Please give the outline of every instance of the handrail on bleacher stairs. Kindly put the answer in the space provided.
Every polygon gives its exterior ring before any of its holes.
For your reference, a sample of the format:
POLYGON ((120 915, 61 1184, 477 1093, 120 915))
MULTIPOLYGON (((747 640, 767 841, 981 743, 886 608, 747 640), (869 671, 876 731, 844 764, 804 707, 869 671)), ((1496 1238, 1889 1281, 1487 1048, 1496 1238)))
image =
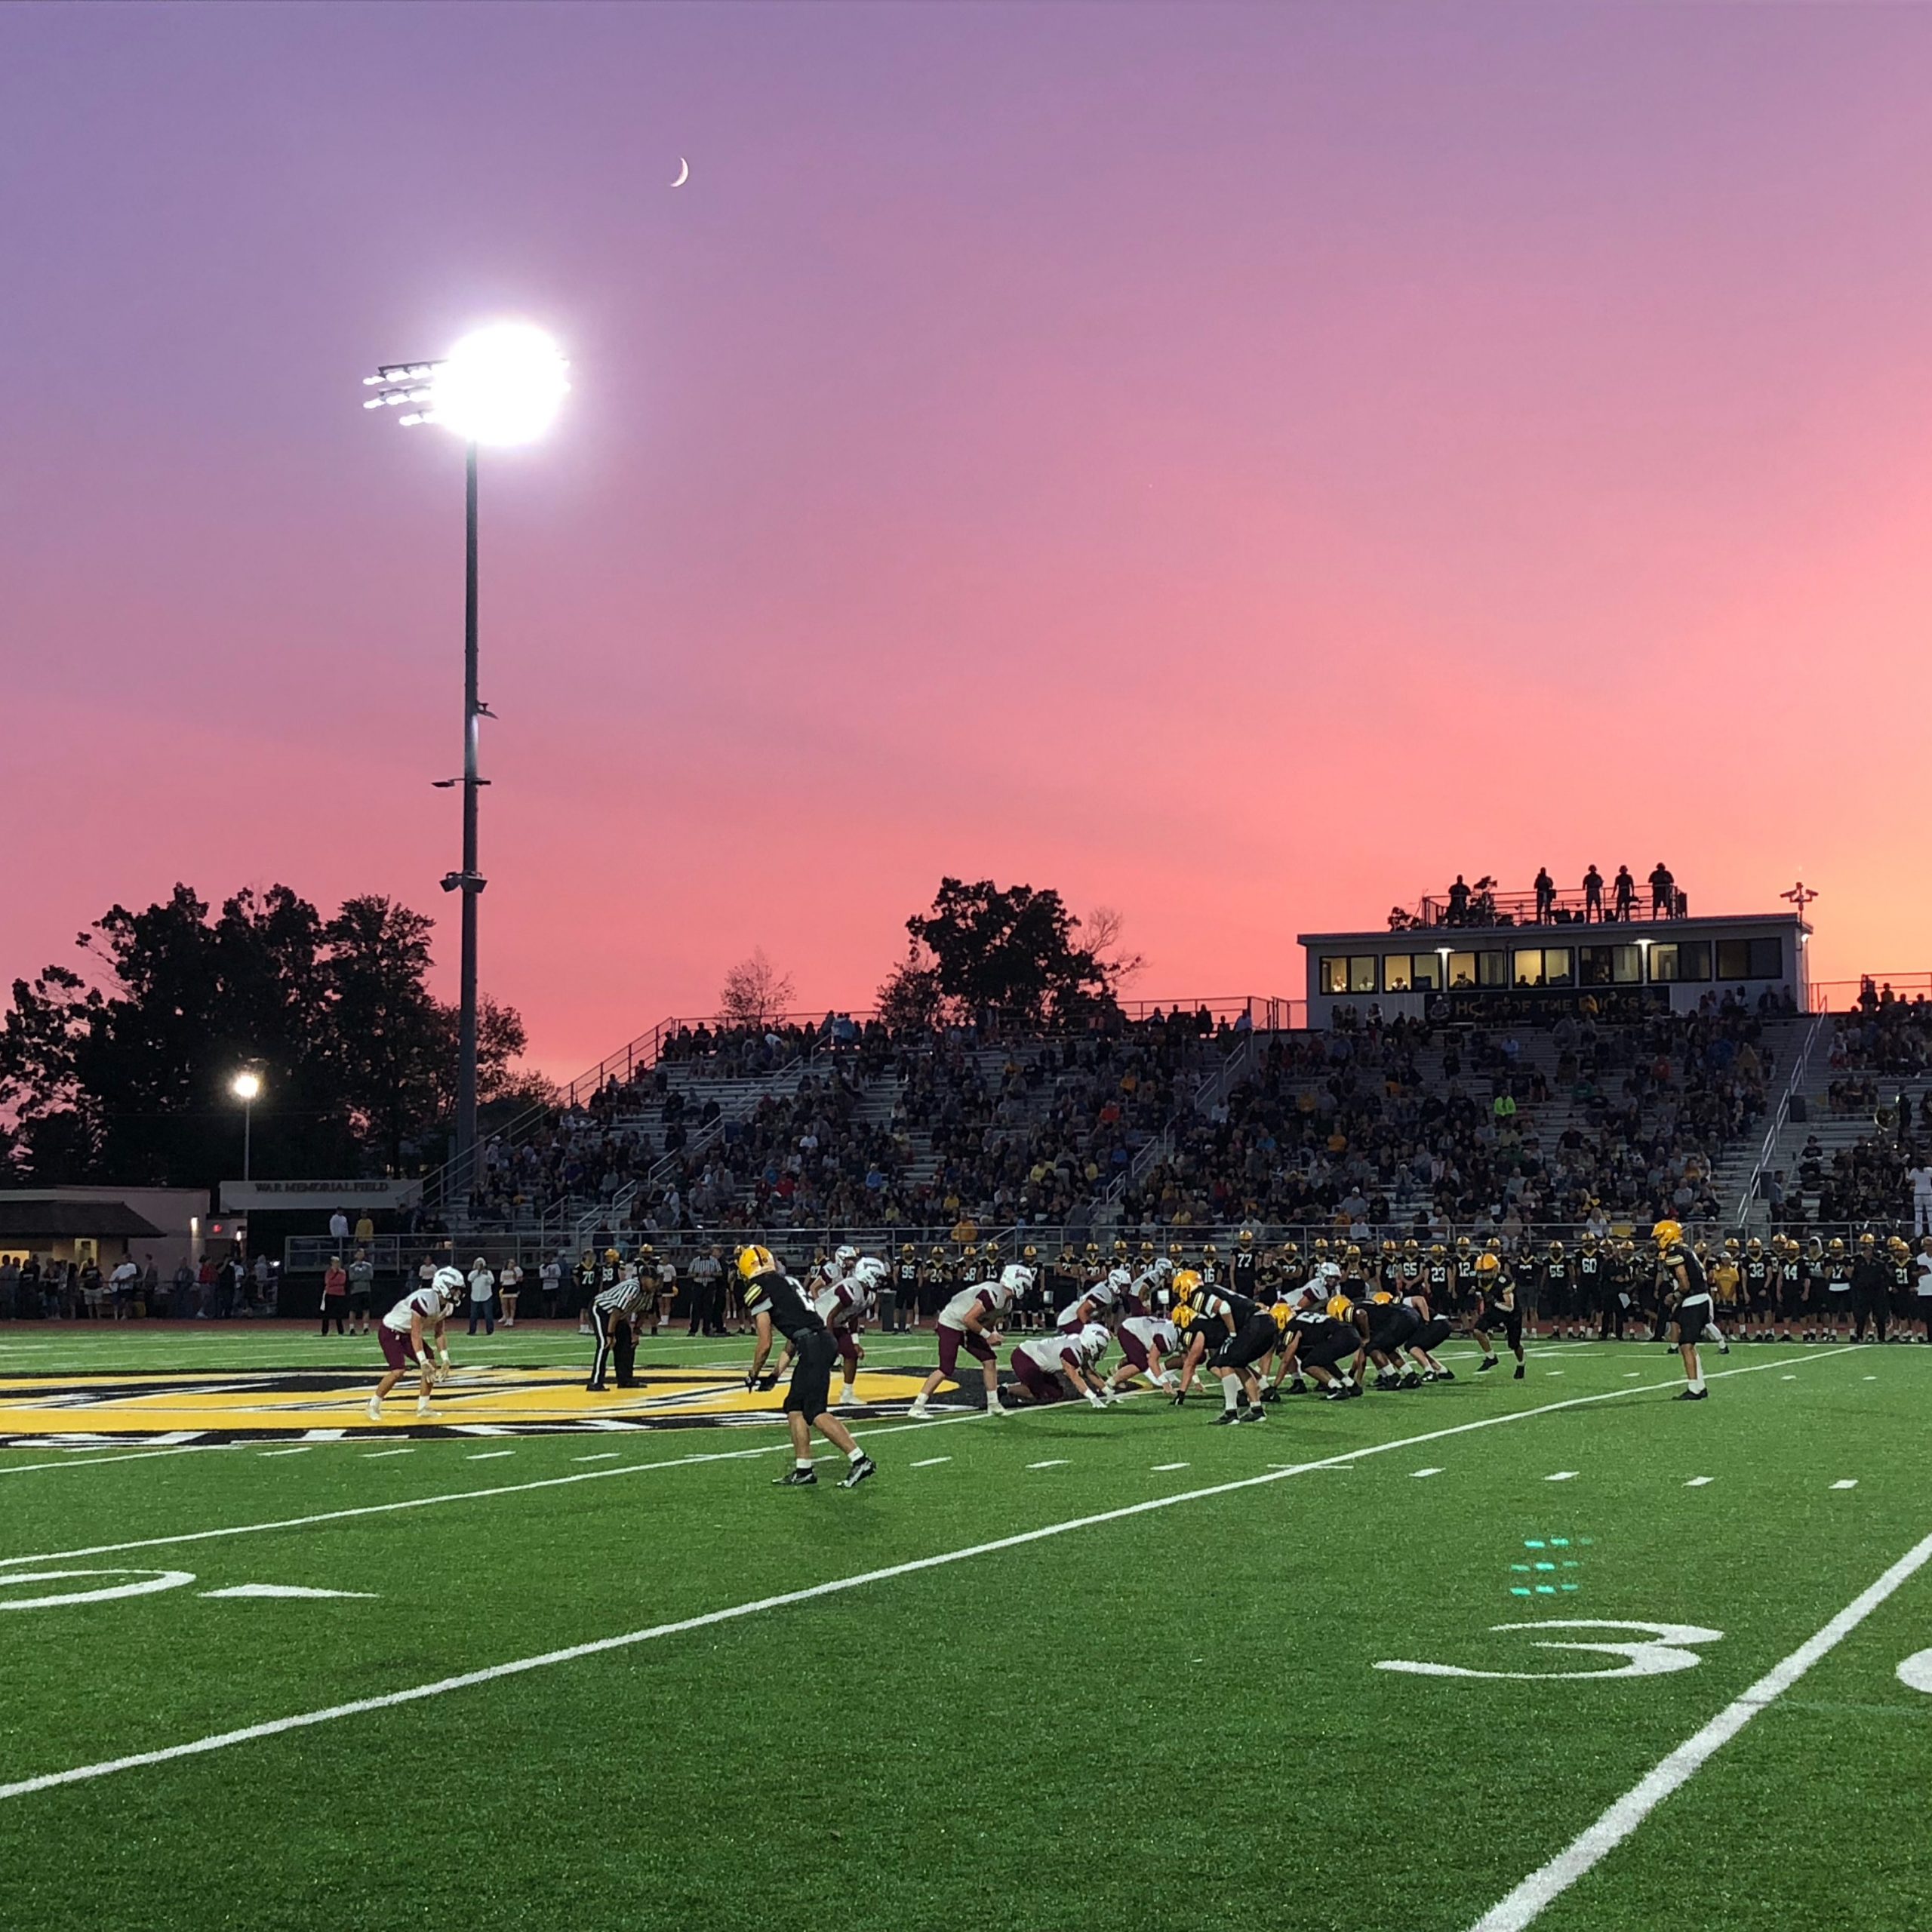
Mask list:
POLYGON ((1794 1057, 1793 1066, 1771 1117, 1755 1164, 1735 1205, 1734 1226, 1740 1231, 1746 1224, 1758 1198, 1763 1177, 1770 1165, 1781 1130, 1788 1122, 1792 1103, 1804 1084, 1813 1054, 1832 1015, 1821 1011, 1814 1016, 1800 1050, 1794 1057))

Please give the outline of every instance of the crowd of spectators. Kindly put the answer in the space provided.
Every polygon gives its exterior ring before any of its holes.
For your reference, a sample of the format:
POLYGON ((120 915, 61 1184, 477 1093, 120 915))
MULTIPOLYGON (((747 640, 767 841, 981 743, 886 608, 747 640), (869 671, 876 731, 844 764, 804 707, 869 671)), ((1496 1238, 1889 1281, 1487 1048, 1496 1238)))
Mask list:
POLYGON ((1127 1234, 1241 1223, 1437 1232, 1714 1213, 1713 1174, 1720 1154, 1763 1127, 1775 1066, 1768 1016, 1737 996, 1710 996, 1694 1014, 1579 1011, 1548 1023, 1367 1019, 1329 1032, 1263 1035, 1226 1094, 1207 1077, 1248 1040, 1245 1029, 1181 1011, 1106 1030, 992 1044, 970 1028, 894 1035, 874 1023, 755 1041, 748 1030, 694 1029, 667 1060, 515 1143, 485 1148, 474 1218, 483 1229, 565 1220, 670 1235, 708 1229, 869 1228, 927 1238, 958 1226, 1115 1228, 1127 1234), (808 1045, 770 1071, 786 1076, 749 1106, 721 1105, 712 1081, 684 1072, 695 1061, 723 1081, 762 1051, 808 1045))
POLYGON ((1174 1227, 1240 1221, 1438 1231, 1585 1222, 1597 1212, 1623 1218, 1670 1212, 1688 1219, 1715 1211, 1711 1184, 1715 1154, 1762 1123, 1774 1059, 1763 1019, 1735 1001, 1690 1015, 1653 1014, 1625 1026, 1567 1015, 1536 1040, 1543 1050, 1532 1055, 1519 1032, 1400 1020, 1355 1032, 1283 1037, 1263 1044, 1259 1069, 1206 1117, 1180 1122, 1172 1152, 1128 1192, 1122 1209, 1128 1223, 1174 1227))

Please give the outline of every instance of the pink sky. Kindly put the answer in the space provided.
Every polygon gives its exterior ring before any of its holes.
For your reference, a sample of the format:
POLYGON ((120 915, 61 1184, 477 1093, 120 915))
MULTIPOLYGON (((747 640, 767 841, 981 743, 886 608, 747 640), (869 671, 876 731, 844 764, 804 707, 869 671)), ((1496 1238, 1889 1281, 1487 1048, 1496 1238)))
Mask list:
POLYGON ((362 414, 357 379, 379 360, 437 354, 474 320, 525 313, 566 340, 577 388, 548 442, 485 460, 484 596, 485 988, 523 1010, 540 1063, 567 1074, 668 1014, 708 1011, 725 967, 762 944, 811 1008, 865 1005, 943 872, 1023 880, 1126 912, 1146 996, 1301 991, 1297 931, 1366 924, 1453 875, 1672 864, 1701 912, 1758 909, 1801 875, 1817 888, 1818 972, 1932 967, 1932 906, 1915 890, 1932 516, 1931 14, 1908 8, 598 8, 337 6, 0 11, 0 184, 19 282, 5 318, 8 857, 0 974, 32 973, 110 903, 283 880, 320 902, 377 889, 443 915, 460 741, 461 463, 450 440, 362 414))

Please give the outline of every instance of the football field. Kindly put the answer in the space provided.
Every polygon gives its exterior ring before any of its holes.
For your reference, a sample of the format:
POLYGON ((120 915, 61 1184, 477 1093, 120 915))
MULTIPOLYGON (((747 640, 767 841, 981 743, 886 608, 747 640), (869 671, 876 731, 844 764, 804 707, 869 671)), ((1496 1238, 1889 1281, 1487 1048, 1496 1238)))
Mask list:
MULTIPOLYGON (((881 1473, 860 1489, 774 1490, 786 1446, 770 1410, 586 1410, 576 1398, 589 1344, 559 1328, 451 1343, 494 1419, 417 1435, 406 1389, 380 1428, 349 1420, 374 1377, 373 1344, 260 1327, 72 1333, 22 1324, 0 1335, 0 1924, 17 1932, 405 1924, 569 1928, 1261 1927, 1638 1932, 1932 1924, 1932 1348, 1743 1346, 1711 1362, 1710 1400, 1678 1404, 1676 1359, 1655 1346, 1546 1343, 1520 1383, 1451 1345, 1456 1383, 1340 1404, 1284 1400, 1261 1426, 1216 1427, 1212 1400, 903 1419, 929 1337, 876 1339, 859 1432, 881 1473), (183 1424, 172 1403, 336 1404, 336 1423, 183 1424), (158 1407, 155 1427, 88 1432, 99 1392, 158 1407)), ((746 1343, 647 1342, 641 1372, 700 1404, 731 1383, 746 1343)))

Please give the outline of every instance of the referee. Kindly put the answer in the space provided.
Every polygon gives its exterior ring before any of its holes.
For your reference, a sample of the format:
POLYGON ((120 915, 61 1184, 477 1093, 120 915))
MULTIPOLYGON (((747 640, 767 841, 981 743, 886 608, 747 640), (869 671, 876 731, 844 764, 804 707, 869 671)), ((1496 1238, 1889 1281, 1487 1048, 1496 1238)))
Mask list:
POLYGON ((772 1347, 774 1331, 783 1334, 795 1357, 783 1406, 795 1451, 795 1466, 774 1486, 812 1486, 817 1480, 811 1454, 810 1435, 814 1428, 848 1457, 849 1469, 838 1486, 851 1489, 876 1473, 875 1465, 830 1410, 830 1377, 838 1349, 826 1324, 806 1300, 798 1284, 782 1270, 768 1248, 751 1244, 739 1249, 737 1262, 745 1309, 755 1321, 756 1342, 754 1358, 744 1377, 747 1390, 757 1387, 772 1347))
POLYGON ((597 1339, 593 1365, 587 1387, 588 1392, 602 1392, 606 1388, 606 1374, 614 1348, 618 1386, 627 1388, 638 1386, 634 1373, 635 1337, 633 1321, 648 1293, 655 1294, 655 1281, 647 1286, 639 1280, 635 1263, 624 1263, 619 1279, 595 1295, 589 1310, 597 1339))

